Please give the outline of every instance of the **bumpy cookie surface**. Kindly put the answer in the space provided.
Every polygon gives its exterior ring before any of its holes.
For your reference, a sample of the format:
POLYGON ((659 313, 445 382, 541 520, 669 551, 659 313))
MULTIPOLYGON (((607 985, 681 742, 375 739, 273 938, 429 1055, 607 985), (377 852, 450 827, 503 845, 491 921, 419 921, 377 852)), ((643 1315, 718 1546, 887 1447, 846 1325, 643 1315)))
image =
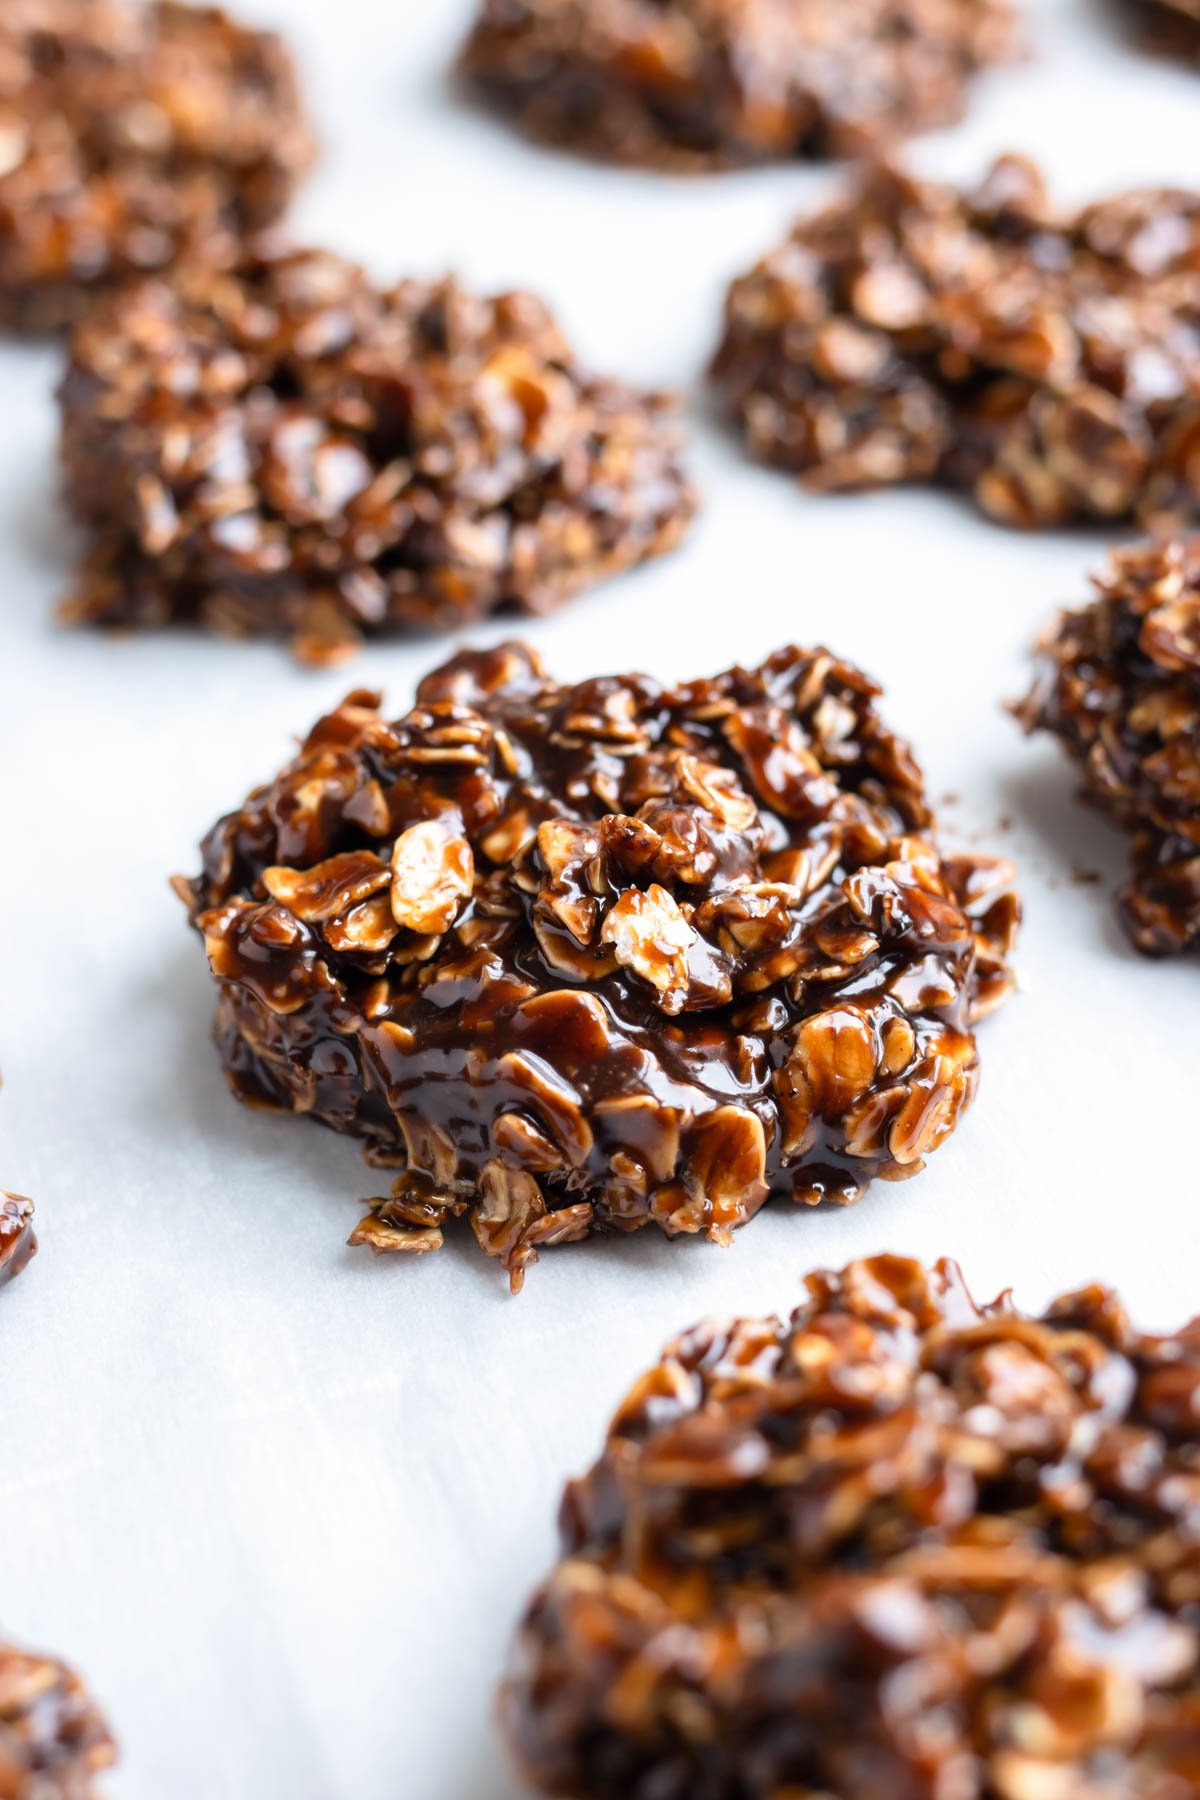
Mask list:
POLYGON ((291 61, 277 36, 243 28, 218 9, 131 0, 6 0, 0 11, 0 324, 31 329, 55 328, 80 316, 96 295, 121 280, 192 258, 228 264, 244 235, 276 220, 312 159, 312 144, 300 105, 291 61))
POLYGON ((679 428, 668 400, 583 373, 543 304, 526 293, 477 298, 450 280, 377 289, 358 268, 327 254, 264 250, 232 275, 196 270, 119 295, 77 330, 62 394, 63 454, 70 497, 94 542, 67 616, 136 626, 189 618, 231 633, 288 633, 308 660, 331 660, 354 648, 365 633, 460 625, 500 605, 544 612, 582 587, 674 546, 696 504, 679 462, 679 428))
POLYGON ((811 1277, 792 1317, 704 1324, 676 1339, 616 1411, 600 1461, 566 1491, 561 1518, 562 1559, 531 1603, 519 1631, 502 1711, 519 1763, 540 1791, 590 1800, 791 1800, 1190 1800, 1200 1784, 1200 1642, 1196 1625, 1200 1549, 1200 1329, 1154 1338, 1134 1331, 1112 1292, 1093 1287, 1057 1300, 1039 1318, 1021 1316, 1007 1299, 976 1308, 951 1263, 932 1270, 886 1255, 811 1277))
POLYGON ((1083 520, 1137 517, 1155 526, 1200 517, 1200 192, 1135 190, 1073 212, 1054 206, 1034 165, 1007 156, 973 192, 920 181, 885 166, 865 171, 843 201, 798 221, 789 238, 730 288, 714 375, 754 452, 825 491, 924 481, 966 490, 989 515, 1007 524, 1045 527, 1083 520))
POLYGON ((1200 538, 1114 553, 1089 606, 1062 614, 1040 645, 1040 671, 1029 697, 1015 710, 1027 729, 1052 732, 1081 770, 1086 796, 1131 833, 1131 877, 1118 896, 1121 918, 1132 941, 1147 954, 1169 954, 1200 946, 1200 538))
POLYGON ((461 61, 469 79, 514 114, 533 135, 621 162, 691 168, 859 152, 868 144, 951 121, 961 115, 968 80, 981 66, 1013 55, 1017 36, 1008 0, 841 0, 833 7, 820 0, 485 0, 461 61))
POLYGON ((390 1198, 377 1200, 354 1238, 386 1252, 437 1248, 447 1219, 468 1213, 482 1248, 501 1258, 516 1287, 540 1245, 654 1223, 670 1236, 701 1232, 723 1241, 774 1193, 807 1203, 857 1198, 870 1179, 910 1176, 953 1129, 977 1082, 974 1021, 1003 997, 1016 910, 1007 865, 940 855, 917 764, 877 714, 873 683, 823 650, 783 649, 761 667, 665 687, 640 675, 555 684, 523 645, 457 657, 423 681, 412 712, 388 722, 374 694, 355 694, 313 729, 295 760, 208 834, 202 875, 180 886, 218 982, 217 1037, 235 1092, 358 1134, 401 1169, 390 1198))
POLYGON ((33 1223, 34 1203, 26 1197, 0 1191, 0 1288, 25 1270, 38 1248, 33 1223))
POLYGON ((115 1747, 105 1723, 78 1676, 59 1661, 0 1643, 0 1800, 95 1800, 95 1777, 115 1763, 115 1747))

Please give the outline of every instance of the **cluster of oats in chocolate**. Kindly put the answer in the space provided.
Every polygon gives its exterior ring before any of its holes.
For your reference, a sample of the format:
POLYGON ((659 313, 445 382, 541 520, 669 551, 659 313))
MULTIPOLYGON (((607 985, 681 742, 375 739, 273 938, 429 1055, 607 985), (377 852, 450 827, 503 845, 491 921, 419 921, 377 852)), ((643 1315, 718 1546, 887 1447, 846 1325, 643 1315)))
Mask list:
POLYGON ((582 372, 545 306, 526 293, 480 298, 449 280, 376 289, 359 269, 326 253, 294 251, 248 257, 234 273, 193 270, 136 287, 93 311, 74 336, 63 393, 63 453, 71 501, 95 540, 69 611, 73 617, 134 625, 189 617, 233 633, 289 632, 307 660, 328 660, 357 645, 363 632, 461 625, 502 604, 543 612, 586 584, 666 550, 680 538, 695 504, 679 460, 679 428, 667 399, 582 372))
POLYGON ((0 325, 29 329, 55 328, 80 316, 95 295, 127 278, 193 258, 212 265, 231 261, 243 236, 279 218, 313 154, 290 59, 278 37, 240 27, 221 11, 160 0, 146 5, 125 0, 5 0, 0 12, 0 325))
POLYGON ((1098 596, 1082 610, 1063 613, 1041 645, 1041 670, 1032 692, 1016 711, 1027 729, 1052 731, 1081 770, 1086 795, 1131 833, 1131 877, 1119 896, 1125 930, 1139 949, 1157 956, 1200 946, 1200 538, 1114 553, 1106 574, 1097 580, 1098 596))
POLYGON ((0 1642, 0 1800, 93 1800, 95 1778, 115 1762, 115 1747, 104 1720, 78 1676, 59 1661, 0 1642))
POLYGON ((1165 189, 1129 192, 1071 213, 1051 204, 1039 172, 1023 158, 1005 157, 972 192, 916 180, 894 168, 874 167, 832 208, 799 221, 788 239, 731 287, 714 374, 756 452, 824 491, 920 481, 965 489, 993 518, 1026 527, 1134 517, 1156 527, 1200 517, 1200 193, 1165 189))
MULTIPOLYGON (((216 1037, 235 1094, 354 1134, 395 1178, 350 1239, 381 1252, 426 1253, 461 1216, 518 1289, 542 1246, 646 1226, 723 1241, 774 1195, 814 1206, 913 1174, 954 1129, 977 1084, 976 1022, 1004 998, 1018 909, 1007 864, 941 853, 918 765, 877 714, 875 685, 825 650, 783 649, 760 667, 664 686, 640 674, 554 683, 529 649, 509 644, 435 669, 399 720, 359 690, 315 726, 292 761, 207 836, 201 875, 178 883, 218 984, 216 1037)), ((972 1303, 956 1271, 882 1257, 812 1278, 794 1315, 685 1333, 620 1407, 600 1462, 566 1493, 562 1560, 527 1611, 503 1701, 508 1732, 527 1776, 545 1793, 650 1800, 1191 1800, 1200 1789, 1200 1331, 1141 1337, 1103 1289, 1063 1298, 1038 1319, 972 1303)), ((61 398, 68 495, 93 542, 67 616, 131 626, 187 619, 236 634, 283 633, 314 663, 391 629, 455 627, 504 605, 536 612, 676 544, 695 510, 670 401, 585 372, 538 300, 412 280, 382 291, 340 258, 267 242, 313 149, 280 41, 172 0, 5 0, 0 19, 0 325, 75 328, 61 398)), ((1007 157, 969 194, 872 165, 848 200, 809 220, 731 290, 715 372, 756 451, 825 490, 921 480, 968 490, 991 516, 1029 526, 1132 517, 1156 526, 1200 516, 1200 194, 1155 190, 1064 213, 1028 162, 1007 157)), ((629 163, 697 168, 855 151, 959 116, 969 77, 1016 48, 1009 0, 483 0, 462 68, 534 134, 629 163)), ((1123 916, 1139 947, 1160 953, 1200 942, 1200 542, 1120 555, 1093 606, 1059 621, 1023 721, 1056 732, 1134 843, 1123 916)), ((78 1679, 59 1663, 0 1645, 0 1797, 90 1800, 113 1741, 78 1679)), ((0 1195, 0 1285, 35 1253, 31 1202, 0 1195)), ((1155 0, 1182 34, 1200 26, 1194 0, 1155 0)))
POLYGON ((1018 36, 1008 0, 758 0, 484 0, 461 63, 470 81, 514 114, 532 135, 617 161, 674 168, 707 168, 783 158, 841 156, 881 141, 949 122, 961 116, 967 82, 979 68, 1014 55, 1018 36))
POLYGON ((951 1133, 977 1082, 974 1022, 1007 993, 1006 955, 1017 916, 1007 865, 939 854, 918 766, 875 711, 876 687, 824 650, 783 649, 761 667, 664 687, 644 676, 598 677, 567 687, 548 680, 532 651, 512 645, 456 658, 421 683, 415 710, 391 722, 360 692, 315 726, 294 761, 208 834, 201 877, 180 884, 220 988, 216 1034, 235 1092, 359 1135, 403 1171, 354 1236, 381 1251, 437 1248, 447 1218, 468 1213, 482 1248, 501 1258, 516 1287, 540 1245, 654 1223, 669 1235, 703 1232, 722 1241, 776 1192, 806 1203, 853 1200, 872 1177, 905 1178, 951 1133))
POLYGON ((1191 1800, 1200 1784, 1200 1634, 1198 1630, 1200 1329, 1154 1338, 1135 1332, 1112 1292, 1094 1287, 1056 1300, 1040 1318, 1021 1316, 1006 1299, 977 1309, 955 1270, 882 1257, 809 1278, 805 1300, 791 1317, 702 1325, 676 1339, 617 1409, 600 1462, 565 1492, 560 1563, 527 1609, 502 1705, 518 1761, 541 1792, 599 1800, 742 1800, 762 1795, 876 1800, 1191 1800))

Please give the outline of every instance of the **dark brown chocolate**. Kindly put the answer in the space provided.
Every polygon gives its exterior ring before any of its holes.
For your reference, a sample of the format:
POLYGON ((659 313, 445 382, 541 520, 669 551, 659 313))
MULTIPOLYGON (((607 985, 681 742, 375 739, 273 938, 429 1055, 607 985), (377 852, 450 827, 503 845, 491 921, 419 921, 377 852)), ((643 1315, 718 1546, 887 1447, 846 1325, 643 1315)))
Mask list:
POLYGON ((1135 24, 1147 48, 1165 55, 1200 63, 1200 0, 1122 0, 1126 9, 1132 12, 1135 24))
POLYGON ((696 505, 679 460, 680 430, 669 400, 583 373, 545 307, 528 293, 477 298, 448 280, 378 290, 356 267, 321 252, 264 253, 233 276, 194 271, 121 294, 77 330, 62 395, 64 463, 71 502, 93 535, 93 548, 66 614, 73 619, 137 626, 191 619, 230 633, 287 633, 307 661, 330 661, 357 647, 364 633, 459 626, 501 605, 543 613, 583 587, 675 546, 696 505))
POLYGON ((884 1256, 811 1277, 792 1317, 702 1324, 674 1341, 618 1408, 599 1462, 565 1490, 559 1563, 524 1615, 501 1706, 519 1766, 539 1792, 583 1800, 1191 1800, 1200 1792, 1200 1326, 1157 1338, 1134 1331, 1113 1292, 1094 1286, 1056 1300, 1039 1318, 1018 1314, 1006 1295, 988 1308, 973 1305, 956 1268, 884 1256))
POLYGON ((25 1197, 0 1191, 0 1287, 16 1277, 28 1266, 38 1247, 33 1225, 34 1203, 25 1197))
POLYGON ((1022 158, 1005 157, 972 192, 916 180, 894 168, 871 168, 834 207, 799 220, 786 242, 733 284, 726 304, 724 334, 712 371, 754 452, 824 492, 923 481, 968 491, 985 512, 1004 523, 1028 527, 1136 517, 1157 529, 1200 517, 1200 192, 1164 189, 1127 192, 1075 212, 1052 205, 1038 169, 1022 158))
POLYGON ((513 113, 531 135, 616 161, 677 169, 707 168, 797 157, 836 157, 961 117, 968 81, 982 66, 1014 56, 1019 35, 1007 0, 747 0, 484 0, 461 61, 467 78, 485 94, 513 113))
POLYGON ((54 329, 79 317, 95 297, 116 283, 191 258, 225 265, 235 259, 242 239, 278 219, 312 158, 313 145, 302 112, 290 59, 278 36, 244 29, 218 9, 132 0, 5 0, 0 10, 0 325, 33 330, 54 329))
POLYGON ((872 1178, 904 1179, 950 1134, 977 1085, 974 1021, 1005 997, 1016 910, 1007 864, 940 855, 916 762, 875 711, 876 686, 824 650, 783 649, 761 667, 664 687, 644 676, 598 677, 569 688, 548 680, 533 652, 516 644, 457 657, 422 681, 415 710, 388 723, 374 694, 356 693, 313 729, 295 760, 208 834, 201 876, 179 884, 219 985, 216 1036, 235 1093, 365 1137, 375 1158, 401 1167, 390 1197, 376 1200, 351 1240, 384 1252, 436 1249, 448 1218, 468 1213, 482 1248, 501 1259, 516 1288, 541 1245, 648 1225, 723 1241, 774 1193, 808 1204, 856 1199, 872 1178))
POLYGON ((78 1676, 59 1661, 0 1643, 0 1800, 100 1800, 94 1778, 116 1762, 115 1745, 104 1720, 78 1676))
POLYGON ((1085 795, 1131 834, 1131 877, 1119 894, 1120 915, 1130 939, 1146 954, 1162 955, 1200 948, 1200 540, 1174 540, 1112 554, 1106 573, 1095 581, 1099 595, 1081 610, 1064 612, 1041 641, 1039 673, 1029 697, 1015 710, 1026 729, 1052 732, 1082 772, 1085 795))

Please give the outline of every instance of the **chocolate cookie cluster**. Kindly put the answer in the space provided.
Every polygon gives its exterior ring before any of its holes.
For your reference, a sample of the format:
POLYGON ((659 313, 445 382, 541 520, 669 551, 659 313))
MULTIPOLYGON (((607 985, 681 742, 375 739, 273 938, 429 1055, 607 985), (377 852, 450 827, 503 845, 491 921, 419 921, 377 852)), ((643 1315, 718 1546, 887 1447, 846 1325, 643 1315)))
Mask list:
POLYGON ((543 1793, 626 1800, 736 1800, 771 1794, 866 1800, 1188 1800, 1200 1780, 1200 1636, 1197 1629, 1200 1330, 1153 1338, 1133 1330, 1113 1293, 1095 1286, 1059 1299, 1037 1318, 1019 1314, 1006 1296, 990 1307, 974 1306, 956 1269, 882 1256, 812 1277, 791 1317, 704 1324, 676 1339, 619 1406, 597 1465, 565 1490, 559 1563, 525 1612, 502 1702, 507 1731, 526 1776, 543 1793))
POLYGON ((940 854, 918 765, 877 713, 875 685, 824 650, 783 649, 761 666, 668 687, 636 674, 556 684, 522 645, 460 655, 422 681, 413 711, 388 721, 373 694, 356 693, 312 730, 295 759, 208 834, 201 876, 179 884, 219 985, 216 1035, 235 1093, 353 1132, 401 1169, 389 1198, 377 1200, 353 1239, 386 1252, 436 1249, 448 1219, 467 1213, 483 1249, 501 1260, 516 1288, 541 1245, 647 1225, 724 1240, 776 1193, 806 1204, 855 1199, 872 1178, 904 1179, 951 1133, 977 1084, 976 1020, 1003 999, 1016 912, 1007 865, 940 854))
POLYGON ((894 168, 874 167, 834 207, 799 220, 787 240, 730 288, 714 374, 753 451, 824 491, 923 481, 966 490, 986 513, 1005 523, 1028 527, 1131 518, 1158 527, 1200 517, 1200 193, 1170 189, 1131 191, 1073 212, 1053 205, 1035 166, 1011 155, 997 162, 981 185, 969 192, 915 179, 894 168))
POLYGON ((95 1778, 115 1762, 115 1747, 104 1720, 78 1676, 59 1661, 0 1642, 0 1800, 98 1800, 95 1778))
POLYGON ((685 169, 854 153, 873 143, 949 122, 961 116, 968 81, 981 67, 1013 56, 1019 36, 1008 0, 806 0, 485 0, 461 59, 467 78, 517 117, 530 134, 621 162, 685 169))
POLYGON ((1120 916, 1130 937, 1141 951, 1160 956, 1200 946, 1200 538, 1117 552, 1097 582, 1098 596, 1081 610, 1064 612, 1041 642, 1041 668, 1032 691, 1016 712, 1027 729, 1053 732, 1082 773, 1085 795, 1131 834, 1131 876, 1119 895, 1120 916))
POLYGON ((70 617, 125 625, 192 619, 231 633, 285 633, 308 661, 329 661, 355 648, 365 633, 461 625, 502 604, 544 612, 583 586, 674 546, 696 504, 679 459, 680 432, 669 401, 582 371, 544 305, 526 293, 479 298, 450 280, 377 289, 358 268, 323 252, 263 252, 231 274, 197 269, 135 288, 94 311, 75 334, 62 395, 64 461, 70 498, 94 543, 68 612, 70 617))
POLYGON ((276 35, 244 29, 222 11, 159 0, 5 0, 0 12, 0 325, 25 329, 53 329, 79 317, 97 294, 128 278, 169 267, 185 257, 223 266, 236 257, 242 238, 279 218, 314 153, 289 55, 276 35))

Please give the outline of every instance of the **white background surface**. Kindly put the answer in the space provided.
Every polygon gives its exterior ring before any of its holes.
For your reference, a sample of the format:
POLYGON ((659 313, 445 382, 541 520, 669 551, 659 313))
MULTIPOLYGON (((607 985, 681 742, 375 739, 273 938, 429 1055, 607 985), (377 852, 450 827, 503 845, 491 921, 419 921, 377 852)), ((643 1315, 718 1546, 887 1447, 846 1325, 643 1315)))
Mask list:
MULTIPOLYGON (((882 1249, 958 1256, 982 1296, 1012 1282, 1028 1304, 1094 1276, 1118 1282, 1144 1322, 1170 1324, 1197 1310, 1195 1129, 1200 968, 1139 961, 1117 933, 1108 899, 1123 859, 1117 836, 1072 801, 1072 779, 1050 744, 1026 744, 999 706, 1026 683, 1025 646, 1056 603, 1081 598, 1101 537, 1008 535, 942 495, 808 500, 699 417, 693 462, 706 505, 686 549, 528 629, 553 670, 570 678, 637 664, 670 679, 757 658, 787 639, 824 640, 886 681, 889 717, 913 738, 944 809, 945 838, 1016 856, 1027 902, 1019 998, 984 1028, 982 1093, 969 1120, 918 1179, 826 1216, 770 1208, 726 1251, 644 1235, 549 1252, 516 1302, 464 1230, 435 1258, 378 1262, 341 1246, 376 1178, 335 1134, 242 1111, 229 1098, 208 1037, 210 982, 165 876, 196 867, 196 840, 348 686, 378 683, 397 713, 447 644, 377 645, 347 671, 304 673, 274 644, 240 646, 187 634, 119 641, 51 627, 73 547, 55 498, 52 348, 0 347, 0 1182, 38 1199, 42 1255, 0 1302, 0 1616, 8 1632, 71 1657, 89 1676, 124 1741, 117 1800, 509 1800, 490 1704, 512 1619, 551 1557, 559 1486, 595 1454, 610 1406, 667 1335, 709 1311, 788 1308, 808 1267, 882 1249), (1073 883, 1078 866, 1103 872, 1101 887, 1073 883)), ((526 284, 549 297, 592 366, 698 391, 724 284, 839 177, 796 167, 692 182, 618 173, 531 148, 447 93, 443 74, 468 15, 466 0, 262 0, 256 12, 293 32, 327 150, 297 215, 298 233, 363 258, 382 278, 454 268, 481 287, 526 284)), ((1040 154, 1062 193, 1079 198, 1134 180, 1200 181, 1200 78, 1131 51, 1097 0, 1050 0, 1032 12, 1037 61, 981 82, 968 124, 919 144, 923 167, 968 176, 1009 145, 1040 154)), ((512 632, 508 622, 472 631, 478 643, 512 632)))

